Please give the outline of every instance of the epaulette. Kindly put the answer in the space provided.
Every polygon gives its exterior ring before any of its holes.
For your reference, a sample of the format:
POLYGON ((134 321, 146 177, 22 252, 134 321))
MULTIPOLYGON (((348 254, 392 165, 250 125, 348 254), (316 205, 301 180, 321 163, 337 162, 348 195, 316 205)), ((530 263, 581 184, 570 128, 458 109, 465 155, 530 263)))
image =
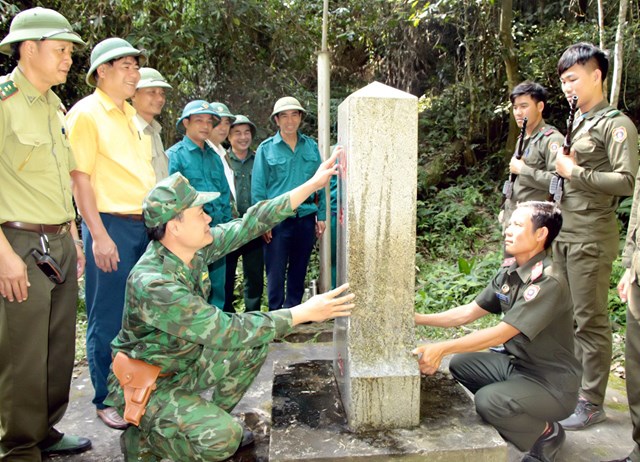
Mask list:
POLYGON ((515 257, 508 257, 510 258, 505 258, 501 266, 503 267, 507 267, 512 265, 516 261, 515 257))
POLYGON ((611 118, 609 117, 614 117, 622 113, 621 112, 621 111, 617 109, 613 109, 604 114, 604 117, 611 118))
POLYGON ((19 91, 12 80, 7 80, 6 82, 0 83, 0 101, 4 101, 15 94, 19 91))
POLYGON ((533 267, 531 273, 531 282, 535 282, 543 273, 544 268, 543 265, 543 261, 538 261, 533 267))
POLYGON ((545 136, 549 136, 555 132, 556 131, 552 128, 550 128, 544 132, 543 135, 545 136))

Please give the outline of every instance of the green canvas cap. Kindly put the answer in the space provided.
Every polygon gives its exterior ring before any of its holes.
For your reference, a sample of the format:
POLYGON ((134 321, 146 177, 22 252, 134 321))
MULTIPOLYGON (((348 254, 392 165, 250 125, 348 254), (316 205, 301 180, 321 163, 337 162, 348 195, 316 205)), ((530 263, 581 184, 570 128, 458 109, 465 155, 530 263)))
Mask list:
POLYGON ((231 112, 226 104, 219 102, 213 102, 211 103, 210 103, 216 113, 221 117, 227 117, 231 119, 232 124, 235 119, 235 115, 231 113, 231 112))
POLYGON ((147 52, 143 49, 137 49, 131 45, 128 41, 120 38, 108 38, 98 43, 92 50, 90 61, 91 65, 86 77, 86 82, 89 86, 96 87, 96 82, 93 74, 100 65, 113 60, 129 56, 135 56, 139 57, 138 64, 143 67, 147 60, 147 52))
POLYGON ((8 35, 0 42, 0 53, 11 55, 11 44, 31 40, 41 41, 42 40, 55 40, 71 42, 83 47, 85 43, 77 33, 73 32, 72 28, 68 20, 62 15, 54 10, 40 7, 36 7, 20 12, 13 18, 8 35))
POLYGON ((152 228, 157 227, 166 223, 177 216, 184 211, 190 208, 205 204, 214 200, 220 196, 220 192, 199 192, 194 189, 186 178, 178 172, 177 172, 158 182, 145 198, 143 204, 143 215, 145 224, 147 228, 152 228))
POLYGON ((245 125, 243 124, 249 125, 252 136, 253 137, 255 137, 257 130, 257 128, 255 124, 251 122, 249 118, 247 116, 241 115, 237 115, 236 114, 235 119, 231 124, 231 128, 232 127, 239 125, 245 125))
POLYGON ((160 87, 170 89, 172 89, 172 87, 166 80, 158 70, 148 67, 144 67, 139 69, 141 77, 137 85, 136 89, 147 88, 151 88, 160 87))
POLYGON ((193 115, 200 114, 208 114, 213 116, 214 122, 214 127, 219 124, 221 118, 219 114, 214 110, 211 104, 204 100, 195 100, 186 104, 180 117, 176 123, 176 127, 179 133, 184 133, 184 128, 182 124, 183 120, 193 115))

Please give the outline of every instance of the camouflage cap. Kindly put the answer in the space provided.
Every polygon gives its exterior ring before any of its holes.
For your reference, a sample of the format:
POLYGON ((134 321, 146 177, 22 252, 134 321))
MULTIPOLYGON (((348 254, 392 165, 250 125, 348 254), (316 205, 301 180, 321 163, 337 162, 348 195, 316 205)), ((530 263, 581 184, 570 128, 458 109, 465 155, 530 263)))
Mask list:
POLYGON ((198 192, 190 185, 188 180, 181 174, 177 172, 158 182, 145 198, 143 205, 143 215, 145 224, 147 228, 154 228, 166 223, 187 209, 208 203, 220 196, 220 192, 198 192))

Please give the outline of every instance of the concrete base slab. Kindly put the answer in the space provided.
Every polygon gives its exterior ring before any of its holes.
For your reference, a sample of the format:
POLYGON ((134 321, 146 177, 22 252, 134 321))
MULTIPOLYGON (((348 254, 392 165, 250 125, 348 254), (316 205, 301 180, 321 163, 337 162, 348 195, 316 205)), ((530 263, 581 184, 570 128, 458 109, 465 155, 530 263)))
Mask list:
POLYGON ((421 406, 420 424, 417 428, 353 433, 347 429, 347 422, 333 372, 332 360, 318 360, 292 364, 274 364, 272 424, 269 457, 269 462, 314 461, 387 461, 391 460, 449 462, 507 462, 507 445, 494 428, 483 423, 475 412, 474 405, 461 386, 445 373, 439 373, 432 377, 422 378, 420 386, 421 406))

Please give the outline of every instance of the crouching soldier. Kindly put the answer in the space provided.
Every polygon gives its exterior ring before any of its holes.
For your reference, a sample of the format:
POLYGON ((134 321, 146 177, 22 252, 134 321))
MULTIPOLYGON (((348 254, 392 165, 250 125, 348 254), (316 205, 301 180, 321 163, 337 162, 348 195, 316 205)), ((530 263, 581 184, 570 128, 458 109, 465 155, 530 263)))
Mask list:
POLYGON ((207 303, 210 287, 207 265, 264 233, 283 220, 293 215, 308 196, 325 186, 335 171, 337 153, 322 165, 310 180, 290 192, 251 207, 241 219, 209 228, 210 216, 203 211, 203 205, 216 198, 218 193, 198 193, 181 174, 177 173, 159 182, 144 200, 143 211, 145 223, 152 242, 128 278, 123 326, 112 345, 115 358, 112 373, 109 378, 109 400, 132 424, 121 437, 126 460, 158 461, 167 458, 177 461, 218 461, 230 457, 239 447, 253 441, 253 435, 229 414, 251 384, 266 358, 269 342, 289 332, 292 326, 309 321, 319 321, 351 314, 353 294, 339 296, 349 287, 345 285, 292 308, 271 313, 228 314, 207 303), (200 396, 205 392, 212 395, 210 400, 200 396))
POLYGON ((505 250, 514 257, 506 259, 498 273, 483 291, 471 303, 437 314, 416 314, 416 324, 440 327, 451 327, 466 324, 490 313, 504 313, 502 320, 494 327, 483 329, 457 339, 419 346, 414 352, 420 356, 420 371, 427 374, 435 373, 443 357, 456 352, 449 365, 452 376, 473 393, 477 412, 500 432, 502 436, 523 451, 528 451, 522 462, 553 462, 565 439, 565 432, 558 422, 572 413, 577 402, 582 368, 574 355, 572 305, 566 280, 547 253, 562 224, 561 214, 553 203, 532 201, 520 204, 514 212, 505 233, 505 250), (507 354, 480 351, 503 342, 507 354))

